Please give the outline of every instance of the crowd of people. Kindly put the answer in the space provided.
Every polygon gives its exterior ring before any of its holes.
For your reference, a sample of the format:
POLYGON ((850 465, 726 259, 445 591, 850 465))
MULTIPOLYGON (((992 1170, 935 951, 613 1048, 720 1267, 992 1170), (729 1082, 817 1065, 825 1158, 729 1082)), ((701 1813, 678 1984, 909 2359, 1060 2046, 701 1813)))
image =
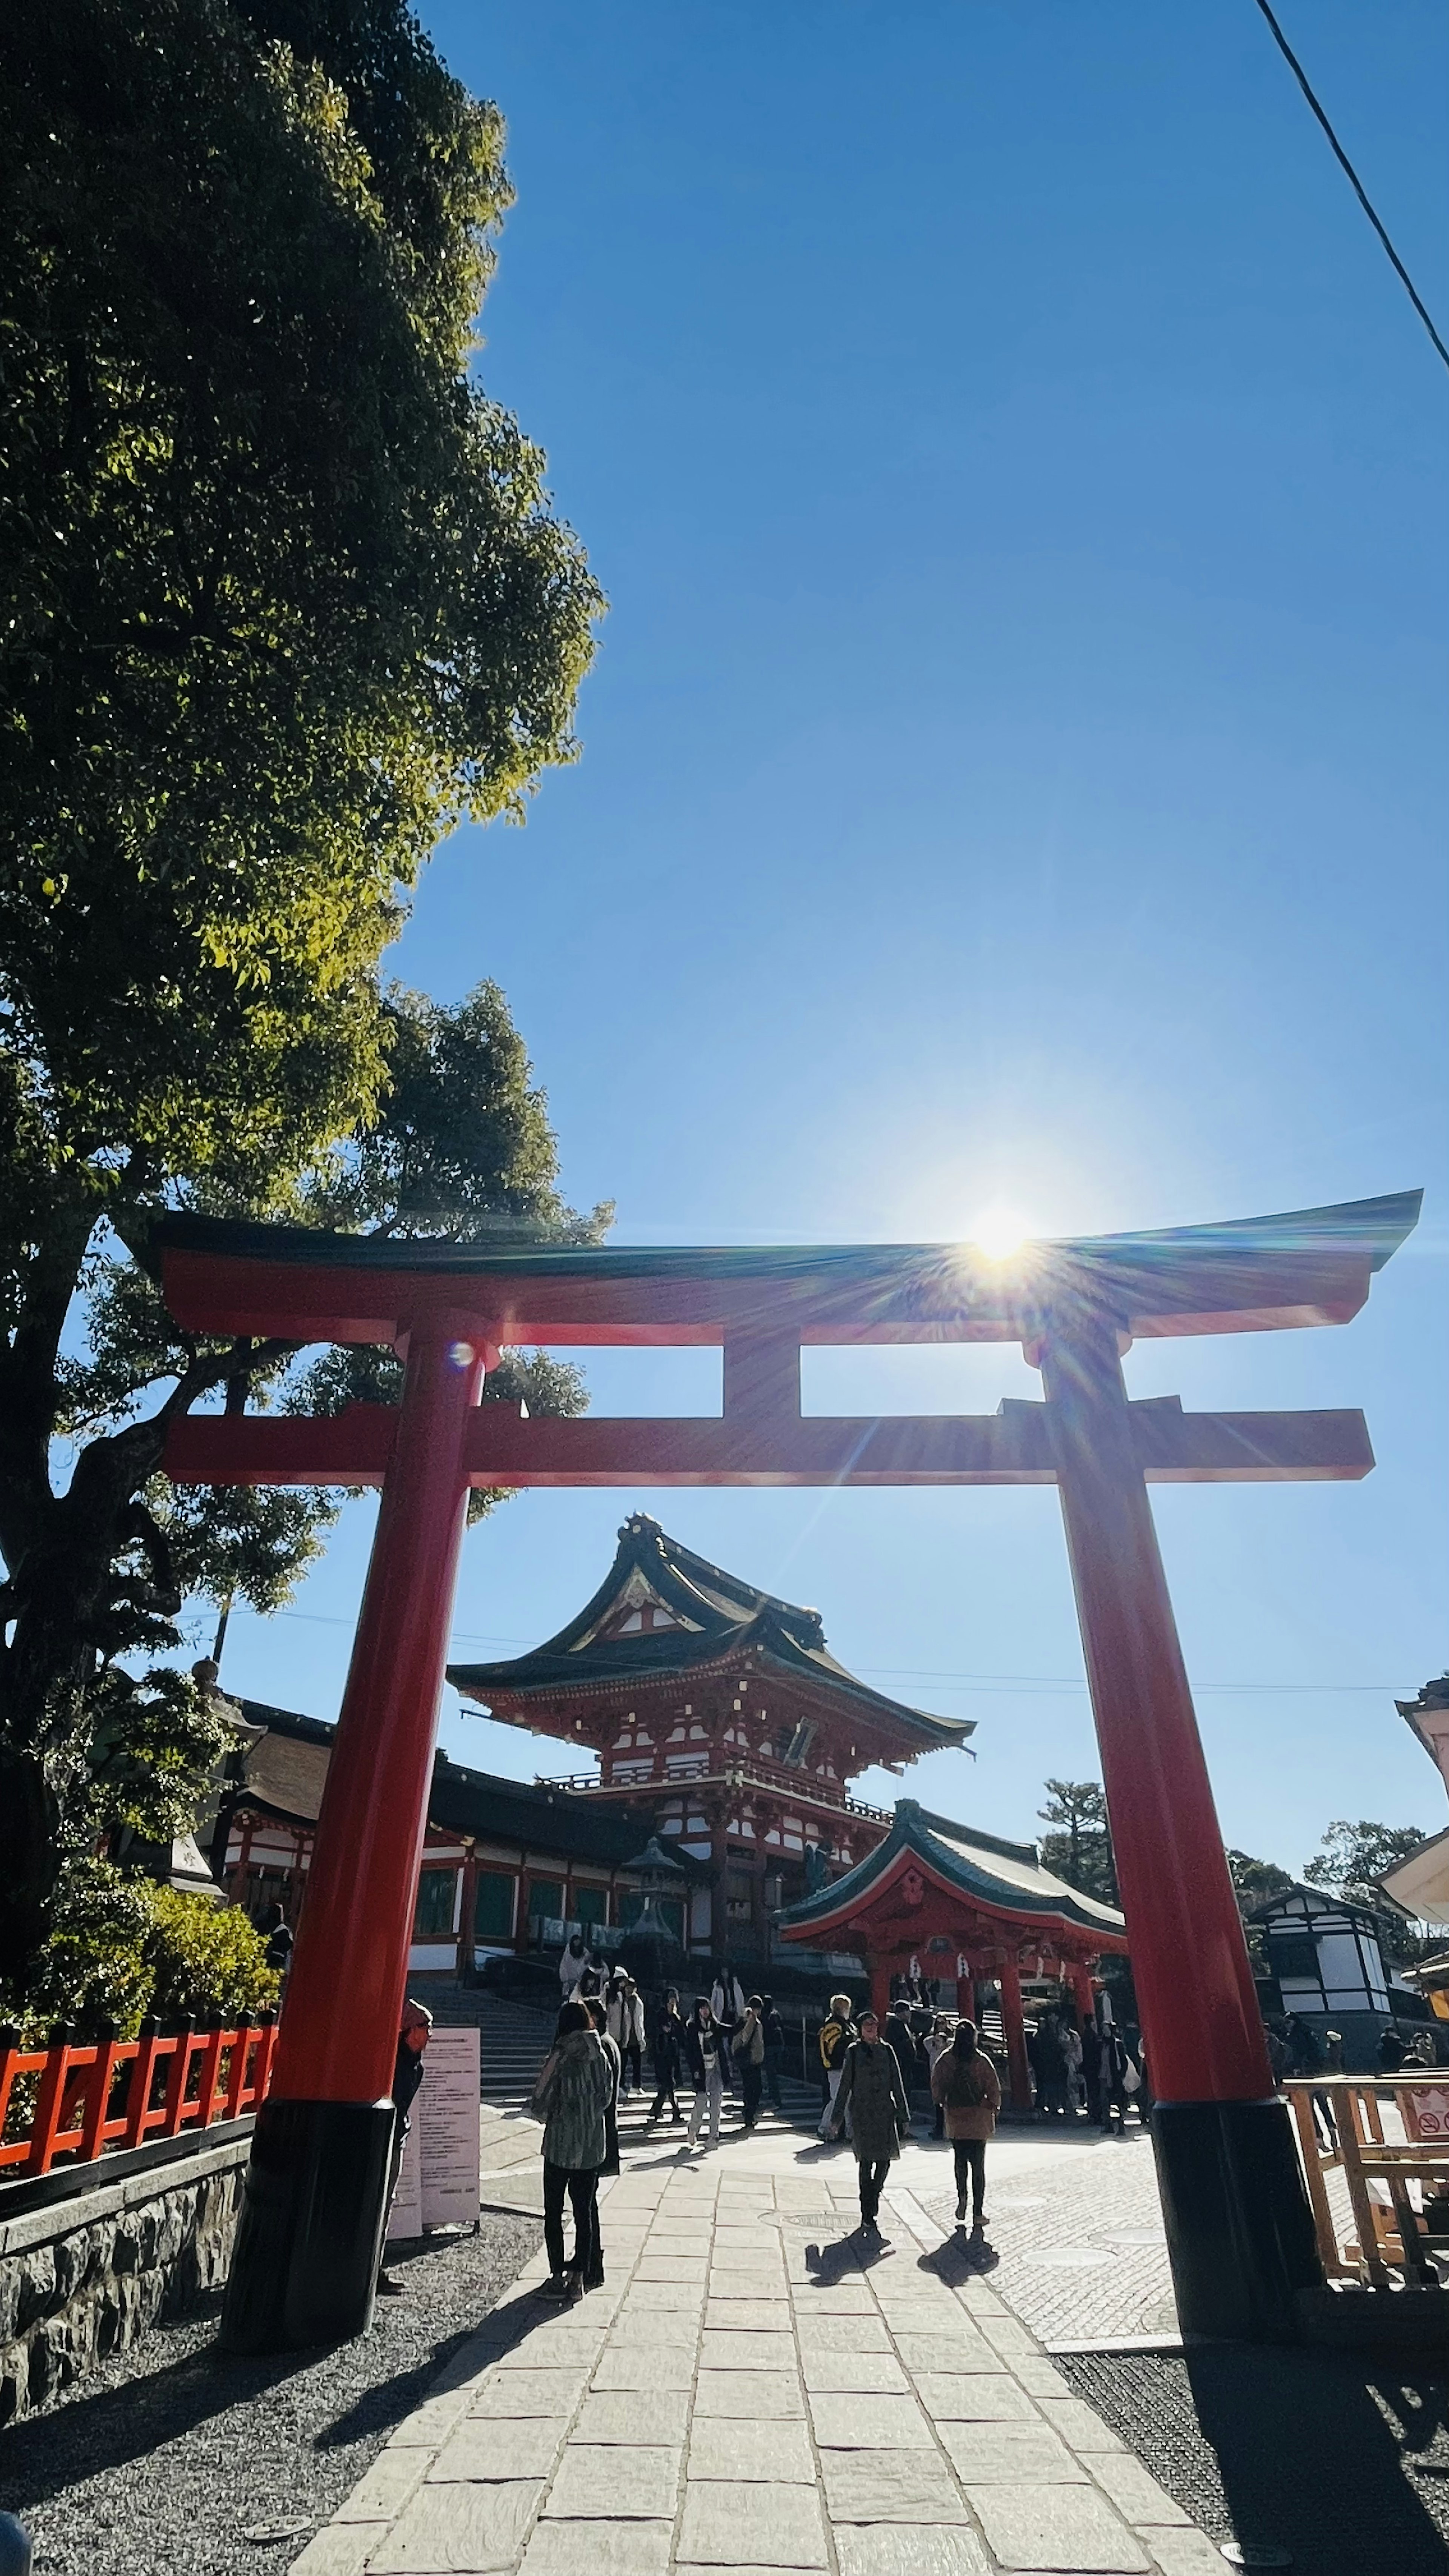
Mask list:
MULTIPOLYGON (((781 2112, 785 2029, 772 1996, 747 1991, 727 1964, 686 2009, 672 1986, 648 2003, 628 1971, 608 1966, 576 1935, 560 1959, 561 2006, 554 2043, 541 2072, 531 2107, 544 2124, 545 2224, 552 2300, 578 2296, 604 2276, 596 2213, 598 2180, 619 2169, 617 2105, 643 2091, 645 2058, 653 2076, 646 2130, 664 2121, 684 2127, 683 2154, 719 2147, 725 2101, 738 2089, 743 2134, 756 2127, 764 2103, 781 2112), (574 2212, 574 2251, 564 2251, 565 2204, 574 2212)), ((893 1981, 888 2014, 856 2010, 848 1993, 833 1994, 816 2038, 822 2097, 818 2134, 823 2142, 849 2141, 858 2168, 861 2232, 876 2235, 882 2189, 918 2111, 953 2149, 957 2225, 979 2236, 986 2226, 986 2148, 1001 2109, 1002 2076, 974 2021, 941 2010, 935 1984, 903 1975, 893 1981)), ((1145 2123, 1150 2102, 1143 2051, 1103 2006, 1081 2026, 1068 2009, 1041 2014, 1028 2043, 1039 2119, 1086 2118, 1109 2130, 1123 2127, 1132 2105, 1145 2123)))

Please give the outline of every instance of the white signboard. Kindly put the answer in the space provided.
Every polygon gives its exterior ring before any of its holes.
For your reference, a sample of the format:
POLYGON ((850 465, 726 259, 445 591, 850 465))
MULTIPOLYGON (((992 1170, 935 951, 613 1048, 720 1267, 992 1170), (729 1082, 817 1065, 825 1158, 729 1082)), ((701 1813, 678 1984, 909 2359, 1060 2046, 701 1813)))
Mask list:
POLYGON ((477 2225, 480 2199, 480 2034, 478 2028, 433 2026, 425 2054, 423 2082, 415 2099, 388 2231, 389 2242, 418 2237, 427 2229, 452 2224, 477 2225))

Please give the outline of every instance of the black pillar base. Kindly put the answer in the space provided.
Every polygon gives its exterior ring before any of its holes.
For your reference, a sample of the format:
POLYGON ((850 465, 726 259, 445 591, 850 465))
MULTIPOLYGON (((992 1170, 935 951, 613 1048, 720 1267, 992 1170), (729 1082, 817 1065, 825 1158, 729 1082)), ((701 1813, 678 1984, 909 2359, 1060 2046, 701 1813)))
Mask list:
POLYGON ((363 2332, 371 2321, 388 2192, 395 2113, 392 2105, 278 2100, 265 2102, 258 2114, 238 2231, 223 2309, 220 2341, 233 2352, 266 2353, 346 2340, 363 2332))
POLYGON ((1180 2324, 1184 2334, 1251 2341, 1288 2341, 1297 2337, 1296 2292, 1323 2283, 1312 2218, 1286 2104, 1275 2098, 1256 2102, 1155 2103, 1150 2119, 1180 2324))

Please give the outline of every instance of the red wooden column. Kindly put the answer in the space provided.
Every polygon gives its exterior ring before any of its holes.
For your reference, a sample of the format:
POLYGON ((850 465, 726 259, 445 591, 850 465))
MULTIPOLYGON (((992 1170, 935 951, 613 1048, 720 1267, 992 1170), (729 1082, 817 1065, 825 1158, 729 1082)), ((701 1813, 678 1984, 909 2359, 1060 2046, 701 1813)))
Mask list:
POLYGON ((1019 1960, 1015 1952, 1003 1952, 999 1971, 1002 2001, 1002 2012, 1007 2048, 1012 2106, 1019 2111, 1030 2112, 1032 2098, 1030 2072, 1026 2049, 1019 1960))
POLYGON ((319 1820, 268 2099, 259 2117, 223 2321, 223 2338, 232 2349, 267 2349, 340 2339, 363 2330, 370 2316, 387 2197, 394 2117, 390 2095, 457 1562, 465 1518, 464 1430, 481 1390, 483 1366, 476 1325, 464 1315, 422 1310, 411 1320, 403 1398, 319 1820))
POLYGON ((870 2005, 883 2025, 889 2009, 890 1987, 893 1970, 890 1958, 878 1958, 870 1963, 870 2005))
POLYGON ((1140 2017, 1156 2100, 1153 2130, 1181 2323, 1188 2331, 1258 2336, 1295 2331, 1293 2292, 1321 2281, 1312 2224, 1285 2106, 1274 2097, 1262 2024, 1123 1384, 1118 1326, 1107 1316, 1069 1310, 1047 1328, 1038 1348, 1140 2017))

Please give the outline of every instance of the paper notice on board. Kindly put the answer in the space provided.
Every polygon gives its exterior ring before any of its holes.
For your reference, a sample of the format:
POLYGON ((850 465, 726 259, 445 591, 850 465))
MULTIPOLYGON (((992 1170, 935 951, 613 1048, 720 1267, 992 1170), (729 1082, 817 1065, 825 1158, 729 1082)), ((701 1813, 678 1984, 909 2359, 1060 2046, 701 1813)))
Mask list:
POLYGON ((480 2212, 480 2034, 477 2028, 434 2027, 425 2051, 423 2080, 411 2108, 411 2121, 387 2228, 389 2244, 416 2239, 428 2229, 451 2224, 475 2225, 480 2212))
POLYGON ((424 2229, 451 2224, 475 2225, 480 2215, 480 2033, 477 2027, 435 2027, 426 2050, 424 2079, 414 2107, 413 2123, 420 2142, 422 2222, 424 2229))

